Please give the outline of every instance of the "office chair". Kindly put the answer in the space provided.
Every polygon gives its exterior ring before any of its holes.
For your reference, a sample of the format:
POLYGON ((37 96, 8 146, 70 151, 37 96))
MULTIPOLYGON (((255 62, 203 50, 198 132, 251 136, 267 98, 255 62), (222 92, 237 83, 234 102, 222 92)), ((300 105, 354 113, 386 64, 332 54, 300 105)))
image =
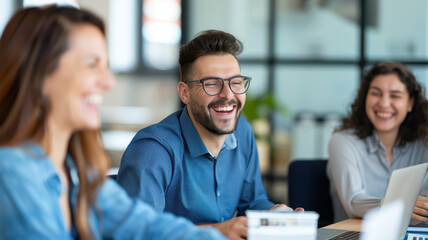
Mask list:
POLYGON ((318 222, 318 227, 322 227, 334 223, 334 217, 331 199, 329 189, 329 181, 326 174, 326 167, 327 161, 326 159, 306 160, 301 159, 299 160, 295 160, 289 165, 288 176, 288 190, 289 206, 293 208, 302 207, 307 211, 316 211, 320 216, 318 222))

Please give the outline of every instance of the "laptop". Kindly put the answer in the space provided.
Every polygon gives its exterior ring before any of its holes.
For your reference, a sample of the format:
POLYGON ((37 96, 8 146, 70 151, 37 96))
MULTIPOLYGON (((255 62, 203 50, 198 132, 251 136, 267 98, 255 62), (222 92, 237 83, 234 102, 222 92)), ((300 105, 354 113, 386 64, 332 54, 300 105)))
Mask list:
MULTIPOLYGON (((382 205, 379 211, 379 215, 386 215, 385 210, 383 206, 400 199, 403 203, 402 217, 398 229, 398 235, 397 239, 404 239, 418 195, 425 175, 428 167, 428 163, 421 164, 399 169, 393 171, 387 189, 382 205)), ((357 235, 354 237, 350 237, 345 239, 362 239, 359 232, 343 230, 321 228, 323 229, 318 229, 317 238, 318 240, 341 239, 337 236, 346 234, 351 235, 357 235)), ((388 234, 381 228, 377 228, 380 234, 388 234)), ((390 225, 389 221, 382 223, 387 226, 390 225)), ((362 229, 362 232, 367 232, 366 229, 362 229)), ((390 221, 394 221, 394 219, 390 219, 390 221)), ((376 231, 375 227, 372 231, 376 231)), ((363 226, 365 225, 363 219, 363 226)))

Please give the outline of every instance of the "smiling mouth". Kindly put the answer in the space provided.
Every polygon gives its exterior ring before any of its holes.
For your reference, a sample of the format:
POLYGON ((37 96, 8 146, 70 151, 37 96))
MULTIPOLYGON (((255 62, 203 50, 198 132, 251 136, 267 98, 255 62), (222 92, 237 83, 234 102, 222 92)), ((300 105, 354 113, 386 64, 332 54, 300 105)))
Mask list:
POLYGON ((386 112, 376 112, 378 111, 374 112, 377 114, 375 115, 381 118, 390 118, 394 115, 392 113, 386 112))
POLYGON ((216 107, 212 107, 212 108, 215 112, 224 113, 229 113, 233 111, 235 107, 233 106, 214 106, 216 107))
POLYGON ((89 94, 85 96, 85 101, 91 104, 97 104, 95 105, 101 104, 103 100, 103 96, 99 94, 89 94))

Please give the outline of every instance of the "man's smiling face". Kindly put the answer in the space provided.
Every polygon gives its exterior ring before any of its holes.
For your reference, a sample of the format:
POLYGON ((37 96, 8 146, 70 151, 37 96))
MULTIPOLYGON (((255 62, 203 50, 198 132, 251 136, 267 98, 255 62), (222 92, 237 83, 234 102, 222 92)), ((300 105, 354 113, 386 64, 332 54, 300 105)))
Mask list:
MULTIPOLYGON (((232 133, 235 129, 237 122, 245 103, 246 95, 244 94, 234 94, 229 87, 229 83, 227 80, 224 84, 223 90, 217 96, 211 96, 205 93, 202 86, 202 83, 191 83, 189 99, 189 103, 187 103, 189 114, 196 122, 193 124, 198 124, 202 126, 212 133, 220 135, 232 133)), ((202 79, 208 77, 218 77, 226 79, 235 76, 240 75, 240 67, 236 58, 230 54, 226 54, 222 55, 210 55, 202 56, 195 60, 193 68, 194 69, 193 80, 202 79)))

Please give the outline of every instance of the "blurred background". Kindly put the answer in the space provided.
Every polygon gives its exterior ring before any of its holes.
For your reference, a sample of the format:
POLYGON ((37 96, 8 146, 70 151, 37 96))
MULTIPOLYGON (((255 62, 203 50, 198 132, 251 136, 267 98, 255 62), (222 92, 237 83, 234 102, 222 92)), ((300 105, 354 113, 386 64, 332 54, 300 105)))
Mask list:
MULTIPOLYGON (((362 75, 373 63, 386 60, 402 62, 408 66, 424 86, 428 80, 428 1, 421 0, 195 0, 71 0, 56 2, 76 4, 95 12, 106 21, 110 63, 117 80, 117 87, 106 95, 101 107, 102 129, 105 146, 112 159, 112 166, 118 168, 123 151, 137 131, 143 127, 157 122, 182 107, 176 88, 179 79, 177 62, 179 46, 193 38, 198 32, 209 29, 218 29, 231 33, 244 43, 244 51, 239 57, 242 74, 253 77, 247 97, 245 114, 252 124, 257 138, 264 183, 271 199, 278 202, 287 202, 287 171, 289 163, 295 159, 328 158, 327 145, 333 129, 339 125, 356 93, 362 75)), ((22 7, 45 4, 53 1, 39 0, 0 0, 0 34, 13 12, 22 7)))

